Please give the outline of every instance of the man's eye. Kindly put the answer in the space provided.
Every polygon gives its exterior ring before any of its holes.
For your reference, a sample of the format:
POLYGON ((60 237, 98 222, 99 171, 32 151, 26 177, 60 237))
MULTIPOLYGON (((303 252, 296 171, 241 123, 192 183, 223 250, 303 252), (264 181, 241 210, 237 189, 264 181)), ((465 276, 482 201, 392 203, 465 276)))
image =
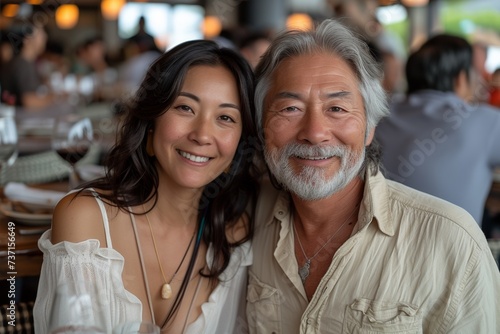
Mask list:
POLYGON ((329 110, 335 112, 340 112, 344 111, 344 109, 340 107, 336 106, 332 106, 334 107, 330 107, 329 110))
POLYGON ((293 106, 288 106, 290 107, 286 107, 282 109, 281 110, 281 111, 286 112, 292 112, 300 110, 297 107, 293 106))

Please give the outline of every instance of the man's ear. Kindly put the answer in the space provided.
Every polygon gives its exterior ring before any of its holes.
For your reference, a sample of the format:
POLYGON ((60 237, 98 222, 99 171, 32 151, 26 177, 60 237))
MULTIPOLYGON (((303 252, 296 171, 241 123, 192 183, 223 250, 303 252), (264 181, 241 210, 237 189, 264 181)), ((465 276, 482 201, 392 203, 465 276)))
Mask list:
POLYGON ((462 99, 467 101, 470 97, 470 83, 466 73, 463 69, 457 76, 454 80, 454 93, 459 97, 462 99))
POLYGON ((374 127, 369 130, 368 131, 365 142, 365 146, 369 146, 373 140, 375 132, 375 127, 374 127))

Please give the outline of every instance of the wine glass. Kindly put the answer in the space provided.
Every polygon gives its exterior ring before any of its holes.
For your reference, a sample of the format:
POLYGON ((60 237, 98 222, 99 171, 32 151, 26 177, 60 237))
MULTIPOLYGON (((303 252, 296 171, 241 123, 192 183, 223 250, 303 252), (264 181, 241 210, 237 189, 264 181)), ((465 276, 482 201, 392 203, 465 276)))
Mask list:
POLYGON ((69 333, 78 334, 105 333, 104 326, 104 320, 99 317, 103 314, 100 311, 100 302, 98 299, 99 294, 97 288, 90 281, 76 280, 77 281, 66 282, 59 285, 56 292, 50 315, 49 324, 49 334, 64 334, 69 333))
POLYGON ((14 107, 1 105, 0 110, 0 168, 3 172, 5 166, 11 166, 17 158, 17 146, 18 138, 15 120, 15 111, 14 107))
POLYGON ((76 114, 68 114, 60 116, 56 119, 52 139, 52 147, 58 155, 68 163, 70 167, 69 182, 69 188, 70 190, 78 186, 80 180, 75 164, 86 155, 92 145, 93 137, 93 133, 92 124, 90 119, 76 114))

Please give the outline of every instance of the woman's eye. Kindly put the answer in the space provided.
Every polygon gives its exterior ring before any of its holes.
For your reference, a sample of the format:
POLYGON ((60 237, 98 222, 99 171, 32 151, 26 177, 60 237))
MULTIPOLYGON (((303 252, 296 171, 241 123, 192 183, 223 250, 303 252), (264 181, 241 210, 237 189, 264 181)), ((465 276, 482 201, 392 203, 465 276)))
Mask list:
POLYGON ((190 107, 186 105, 178 105, 180 106, 176 106, 175 109, 182 111, 188 112, 192 112, 192 111, 191 107, 190 107))
POLYGON ((222 120, 222 121, 235 123, 234 119, 229 116, 225 115, 223 115, 218 118, 222 120))

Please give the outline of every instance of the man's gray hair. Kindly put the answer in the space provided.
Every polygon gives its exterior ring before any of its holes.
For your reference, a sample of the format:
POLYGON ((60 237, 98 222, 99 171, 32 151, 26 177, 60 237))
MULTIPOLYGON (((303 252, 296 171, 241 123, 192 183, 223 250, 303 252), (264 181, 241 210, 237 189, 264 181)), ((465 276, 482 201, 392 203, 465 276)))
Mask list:
MULTIPOLYGON (((262 124, 264 101, 270 87, 273 74, 282 61, 288 58, 320 52, 325 52, 333 54, 344 60, 351 68, 358 78, 360 93, 363 99, 367 123, 367 133, 376 126, 381 119, 389 114, 386 94, 381 84, 383 72, 371 55, 365 42, 356 36, 345 26, 336 20, 328 19, 319 24, 314 31, 287 31, 277 36, 273 41, 256 68, 257 83, 255 92, 256 124, 259 129, 259 136, 263 141, 263 132, 262 124)), ((367 158, 372 158, 369 153, 367 158)))

